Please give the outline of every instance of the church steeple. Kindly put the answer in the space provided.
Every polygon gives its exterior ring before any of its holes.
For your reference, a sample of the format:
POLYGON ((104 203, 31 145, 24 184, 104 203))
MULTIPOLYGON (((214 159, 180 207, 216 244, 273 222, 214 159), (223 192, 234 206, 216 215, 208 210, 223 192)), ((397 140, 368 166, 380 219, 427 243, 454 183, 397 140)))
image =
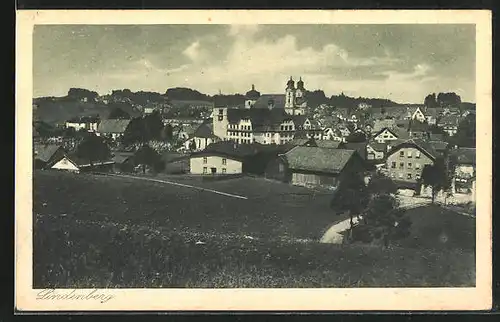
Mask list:
POLYGON ((297 88, 303 90, 304 90, 304 83, 301 78, 300 76, 298 83, 297 81, 297 88))
POLYGON ((287 83, 287 89, 294 89, 295 87, 295 83, 291 75, 290 78, 287 83))

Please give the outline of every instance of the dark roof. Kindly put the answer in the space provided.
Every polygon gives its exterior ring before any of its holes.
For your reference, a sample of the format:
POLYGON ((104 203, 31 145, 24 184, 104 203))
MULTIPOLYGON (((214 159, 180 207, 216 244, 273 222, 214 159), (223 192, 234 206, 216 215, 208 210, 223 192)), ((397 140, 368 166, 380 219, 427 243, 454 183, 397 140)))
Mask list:
POLYGON ((105 120, 101 120, 97 128, 97 132, 102 133, 124 133, 129 124, 131 120, 127 119, 107 119, 105 120))
POLYGON ((438 140, 432 140, 427 143, 435 150, 438 151, 446 150, 448 146, 448 143, 444 141, 438 140))
POLYGON ((302 130, 298 130, 294 132, 293 140, 304 139, 308 139, 307 132, 308 131, 302 130))
POLYGON ((119 151, 121 152, 114 152, 111 160, 116 163, 119 164, 120 164, 126 161, 130 158, 134 156, 134 152, 123 152, 119 151))
POLYGON ((413 120, 409 124, 409 129, 413 132, 427 132, 429 128, 429 125, 426 123, 413 120))
POLYGON ((376 151, 386 152, 387 148, 387 143, 381 143, 374 141, 370 142, 367 144, 376 151))
POLYGON ((214 138, 216 137, 213 132, 213 127, 210 125, 212 124, 201 124, 196 130, 193 135, 193 137, 206 138, 214 138))
POLYGON ((300 170, 315 171, 329 173, 340 173, 348 162, 356 152, 354 150, 340 149, 332 149, 316 147, 311 147, 297 146, 289 151, 284 155, 290 168, 294 170, 300 170))
POLYGON ((357 151, 360 156, 364 159, 366 159, 366 150, 367 142, 353 143, 347 142, 349 143, 341 143, 339 146, 339 148, 344 149, 353 150, 357 151))
POLYGON ((34 147, 35 158, 44 162, 49 162, 56 152, 60 150, 64 150, 62 146, 53 144, 48 144, 46 145, 34 145, 33 149, 34 147))
POLYGON ((474 148, 458 148, 451 151, 452 155, 456 156, 458 164, 467 164, 476 165, 476 149, 474 148))
MULTIPOLYGON (((65 157, 79 168, 83 167, 87 167, 90 166, 90 161, 79 157, 73 153, 71 154, 66 154, 65 157)), ((95 166, 96 166, 104 164, 112 164, 115 162, 111 159, 109 160, 96 160, 91 163, 95 166)))
POLYGON ((388 154, 389 155, 391 155, 399 150, 404 147, 408 146, 412 146, 418 149, 424 153, 429 157, 432 159, 436 159, 436 157, 440 155, 436 152, 436 151, 432 145, 425 141, 420 139, 409 139, 405 140, 395 140, 397 141, 391 143, 392 147, 388 154))
POLYGON ((444 136, 443 134, 431 133, 430 134, 430 140, 433 141, 442 141, 444 140, 444 136))
POLYGON ((301 115, 288 115, 284 109, 251 108, 249 109, 227 109, 227 115, 229 123, 236 123, 243 119, 248 119, 251 121, 254 132, 255 131, 278 130, 281 123, 286 120, 289 120, 294 122, 296 126, 302 126, 303 121, 301 120, 306 118, 301 115))
POLYGON ((283 109, 284 109, 285 101, 285 95, 283 94, 262 94, 257 100, 252 108, 255 109, 263 108, 268 109, 270 100, 274 102, 274 108, 283 109))
POLYGON ((294 138, 292 141, 288 142, 288 144, 296 146, 304 146, 313 145, 317 145, 317 144, 313 138, 294 138))
POLYGON ((260 144, 256 143, 246 144, 236 144, 230 141, 221 141, 219 142, 213 143, 207 146, 204 150, 192 153, 191 156, 216 155, 226 156, 238 160, 243 160, 245 157, 253 155, 261 151, 273 149, 276 147, 271 146, 267 146, 260 144))
POLYGON ((319 140, 315 142, 318 147, 325 148, 331 148, 335 149, 339 147, 340 143, 340 142, 329 140, 319 140))
POLYGON ((246 99, 257 100, 260 96, 260 92, 256 91, 254 85, 252 85, 252 89, 245 94, 246 99))
POLYGON ((423 113, 427 116, 435 117, 436 118, 443 114, 444 110, 444 108, 429 108, 423 113))

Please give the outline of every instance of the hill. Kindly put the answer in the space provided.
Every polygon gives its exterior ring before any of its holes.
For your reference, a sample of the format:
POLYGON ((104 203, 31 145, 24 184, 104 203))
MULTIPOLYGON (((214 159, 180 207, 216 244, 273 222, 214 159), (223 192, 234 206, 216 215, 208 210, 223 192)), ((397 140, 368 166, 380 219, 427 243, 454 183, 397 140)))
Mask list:
POLYGON ((90 102, 84 102, 71 98, 63 97, 61 98, 54 98, 38 99, 34 101, 37 106, 34 112, 34 119, 36 119, 51 124, 60 124, 69 119, 80 116, 85 116, 98 115, 102 118, 106 118, 112 108, 102 103, 90 102))

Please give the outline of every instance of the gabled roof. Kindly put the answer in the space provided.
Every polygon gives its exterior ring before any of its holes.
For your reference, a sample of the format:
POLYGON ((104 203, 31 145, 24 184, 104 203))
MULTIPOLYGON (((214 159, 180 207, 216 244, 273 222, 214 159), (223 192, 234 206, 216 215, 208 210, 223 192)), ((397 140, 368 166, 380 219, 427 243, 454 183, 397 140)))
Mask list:
POLYGON ((107 119, 105 120, 101 120, 97 128, 97 132, 102 133, 124 133, 131 121, 132 120, 126 119, 107 119))
POLYGON ((399 134, 397 130, 387 127, 385 127, 381 129, 376 133, 372 136, 375 138, 386 131, 387 131, 393 134, 394 136, 399 137, 399 134))
POLYGON ((356 153, 354 150, 338 149, 332 149, 316 147, 309 147, 297 146, 284 154, 290 169, 297 170, 313 171, 338 174, 336 173, 340 173, 348 162, 356 153))
POLYGON ((329 140, 318 140, 316 143, 317 146, 322 148, 326 148, 335 149, 339 147, 340 143, 340 142, 329 140))
POLYGON ((262 94, 257 100, 253 106, 252 108, 256 109, 263 108, 268 109, 270 99, 274 102, 274 108, 283 109, 284 109, 285 101, 285 95, 283 94, 262 94))
POLYGON ((454 149, 451 153, 453 155, 457 158, 457 163, 459 164, 463 164, 476 165, 476 149, 474 148, 456 148, 458 149, 454 149))
POLYGON ((418 149, 423 153, 433 160, 435 160, 439 155, 431 145, 423 140, 419 139, 410 139, 406 140, 403 140, 398 142, 394 142, 394 144, 391 149, 388 153, 387 156, 389 156, 395 153, 402 148, 411 146, 418 149))
POLYGON ((386 152, 387 148, 387 143, 381 143, 374 141, 372 141, 368 143, 367 146, 371 147, 373 150, 381 152, 386 152))
POLYGON ((214 155, 225 156, 237 160, 243 160, 245 157, 253 155, 257 153, 266 149, 270 149, 275 148, 270 146, 265 146, 261 144, 256 143, 246 144, 236 144, 231 141, 221 141, 219 142, 213 143, 207 146, 204 150, 196 152, 191 153, 192 157, 208 155, 214 155))
POLYGON ((35 159, 37 159, 44 162, 49 162, 54 155, 60 150, 64 150, 62 146, 60 145, 52 144, 49 144, 45 145, 34 145, 33 149, 35 154, 35 159))
POLYGON ((431 140, 427 143, 436 151, 442 151, 447 149, 448 145, 448 143, 444 141, 440 140, 431 140))
POLYGON ((111 160, 116 163, 119 164, 120 164, 126 161, 130 158, 134 156, 134 152, 123 152, 119 151, 121 152, 114 152, 111 160))
POLYGON ((213 127, 210 125, 212 124, 201 124, 196 130, 193 135, 193 137, 202 138, 218 138, 214 135, 213 131, 213 127))

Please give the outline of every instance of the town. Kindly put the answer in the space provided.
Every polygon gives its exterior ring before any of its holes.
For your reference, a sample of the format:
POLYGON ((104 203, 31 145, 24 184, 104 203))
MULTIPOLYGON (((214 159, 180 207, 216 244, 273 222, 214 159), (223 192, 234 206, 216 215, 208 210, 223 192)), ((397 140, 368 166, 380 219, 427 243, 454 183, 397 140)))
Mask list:
MULTIPOLYGON (((42 211, 65 212, 76 207, 90 213, 74 219, 78 222, 98 226, 89 229, 89 234, 96 234, 114 216, 127 229, 149 236, 152 227, 164 227, 155 233, 169 235, 180 233, 196 247, 214 243, 214 237, 257 243, 279 239, 279 243, 273 246, 292 257, 298 255, 280 243, 361 244, 379 245, 383 248, 411 247, 435 249, 457 243, 469 251, 475 244, 471 221, 475 216, 476 163, 475 158, 475 103, 462 102, 456 93, 431 93, 422 99, 423 104, 405 104, 383 99, 349 97, 342 93, 328 98, 322 90, 308 91, 305 77, 283 78, 283 93, 261 93, 257 84, 250 84, 247 93, 209 96, 188 88, 174 88, 162 93, 117 90, 102 96, 86 89, 70 88, 66 97, 36 98, 33 103, 33 163, 35 184, 48 180, 37 189, 37 220, 46 225, 45 230, 52 231, 61 225, 59 218, 44 218, 42 211), (114 209, 102 214, 104 219, 91 214, 107 204, 114 209), (108 201, 88 202, 101 195, 113 194, 108 201), (62 196, 59 189, 68 189, 62 196)), ((39 283, 65 277, 49 277, 40 267, 37 271, 39 283)), ((269 259, 268 244, 258 244, 256 253, 269 259)), ((137 285, 123 277, 114 277, 116 284, 137 285)), ((334 274, 326 277, 322 285, 336 285, 334 274)), ((57 246, 42 241, 38 247, 46 249, 57 246)), ((428 265, 424 263, 413 264, 412 260, 402 256, 407 265, 428 265)), ((192 258, 188 259, 178 259, 182 265, 191 265, 192 258)), ((162 280, 169 286, 185 282, 162 280)), ((118 257, 130 256, 113 248, 118 257)), ((55 265, 42 258, 39 265, 55 265)), ((196 262, 206 258, 196 251, 196 262)), ((297 261, 311 260, 312 253, 297 261)), ((291 285, 278 279, 277 285, 291 285)), ((242 288, 249 283, 237 282, 242 288)))

